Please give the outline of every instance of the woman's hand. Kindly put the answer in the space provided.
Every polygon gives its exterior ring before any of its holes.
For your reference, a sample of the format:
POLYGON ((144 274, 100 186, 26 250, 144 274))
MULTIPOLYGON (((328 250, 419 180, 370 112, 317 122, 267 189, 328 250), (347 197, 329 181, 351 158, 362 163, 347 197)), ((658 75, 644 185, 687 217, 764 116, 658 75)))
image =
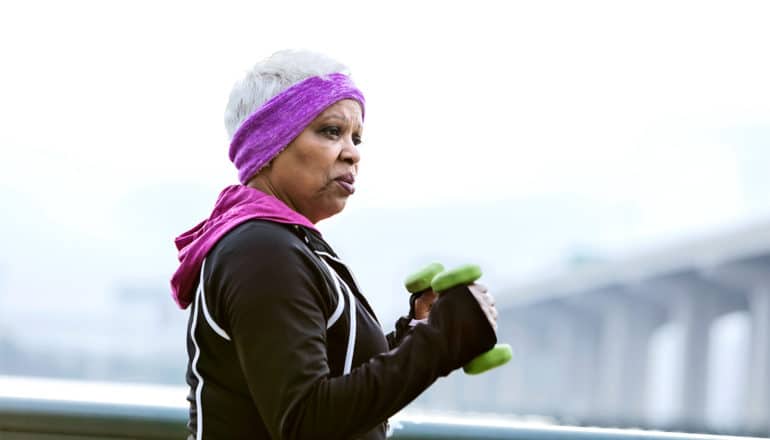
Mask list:
POLYGON ((414 300, 414 320, 424 320, 428 318, 430 310, 433 304, 438 297, 438 295, 433 290, 429 290, 424 292, 418 297, 414 300))
POLYGON ((497 320, 498 314, 495 305, 494 297, 489 293, 487 287, 480 284, 470 284, 468 287, 484 313, 493 329, 497 332, 497 320))
MULTIPOLYGON (((497 321, 498 313, 496 309, 494 297, 489 293, 487 287, 483 285, 474 283, 468 286, 469 289, 487 318, 492 328, 497 332, 497 321)), ((428 318, 432 305, 439 296, 434 292, 430 290, 421 294, 414 302, 414 320, 424 320, 428 318)))

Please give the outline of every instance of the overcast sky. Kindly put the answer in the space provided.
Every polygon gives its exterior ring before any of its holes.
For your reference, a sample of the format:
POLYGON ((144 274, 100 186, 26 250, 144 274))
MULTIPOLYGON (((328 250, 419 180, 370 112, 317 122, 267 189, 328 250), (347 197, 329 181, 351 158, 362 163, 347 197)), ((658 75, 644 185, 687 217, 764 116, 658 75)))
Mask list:
POLYGON ((685 193, 703 211, 694 187, 727 214, 740 211, 743 203, 736 161, 737 148, 719 139, 719 130, 768 123, 770 108, 768 3, 762 2, 463 2, 391 2, 377 6, 351 2, 222 2, 206 7, 193 2, 26 2, 0 6, 1 104, 2 184, 56 196, 50 209, 97 211, 92 198, 116 197, 149 182, 195 182, 217 189, 235 178, 227 158, 222 113, 231 84, 257 60, 283 48, 307 48, 325 52, 348 64, 369 101, 360 192, 351 206, 422 206, 473 199, 504 200, 524 195, 568 191, 603 199, 638 199, 652 208, 669 210, 685 193))

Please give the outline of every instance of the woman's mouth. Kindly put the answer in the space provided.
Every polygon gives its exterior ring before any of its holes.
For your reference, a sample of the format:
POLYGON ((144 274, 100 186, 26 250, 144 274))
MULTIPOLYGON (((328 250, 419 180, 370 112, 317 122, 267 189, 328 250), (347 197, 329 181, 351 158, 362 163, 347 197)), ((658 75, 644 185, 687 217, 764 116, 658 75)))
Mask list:
POLYGON ((354 185, 355 181, 355 177, 351 174, 345 174, 347 175, 340 176, 334 179, 337 184, 351 196, 355 191, 355 187, 354 185))

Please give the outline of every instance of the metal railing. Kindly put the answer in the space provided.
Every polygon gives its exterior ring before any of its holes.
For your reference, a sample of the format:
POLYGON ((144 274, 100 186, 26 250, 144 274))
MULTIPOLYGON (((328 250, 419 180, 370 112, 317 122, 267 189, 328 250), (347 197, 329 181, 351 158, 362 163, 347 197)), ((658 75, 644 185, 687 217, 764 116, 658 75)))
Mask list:
MULTIPOLYGON (((100 440, 133 439, 185 439, 187 435, 186 424, 189 410, 181 405, 176 407, 42 399, 34 398, 0 397, 0 440, 23 439, 27 440, 69 438, 100 440)), ((550 426, 511 422, 503 419, 491 420, 473 419, 456 419, 409 415, 408 411, 391 419, 394 440, 454 439, 576 440, 629 440, 634 439, 657 440, 714 440, 731 438, 723 436, 671 433, 650 431, 550 426)))

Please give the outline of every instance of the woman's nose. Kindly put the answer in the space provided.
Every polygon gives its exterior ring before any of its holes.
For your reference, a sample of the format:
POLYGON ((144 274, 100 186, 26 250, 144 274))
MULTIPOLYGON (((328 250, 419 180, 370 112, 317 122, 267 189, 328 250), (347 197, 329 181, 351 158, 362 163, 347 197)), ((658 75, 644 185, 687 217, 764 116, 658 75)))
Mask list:
POLYGON ((359 149, 357 145, 350 139, 346 141, 341 153, 341 159, 353 165, 357 164, 361 158, 359 149))

